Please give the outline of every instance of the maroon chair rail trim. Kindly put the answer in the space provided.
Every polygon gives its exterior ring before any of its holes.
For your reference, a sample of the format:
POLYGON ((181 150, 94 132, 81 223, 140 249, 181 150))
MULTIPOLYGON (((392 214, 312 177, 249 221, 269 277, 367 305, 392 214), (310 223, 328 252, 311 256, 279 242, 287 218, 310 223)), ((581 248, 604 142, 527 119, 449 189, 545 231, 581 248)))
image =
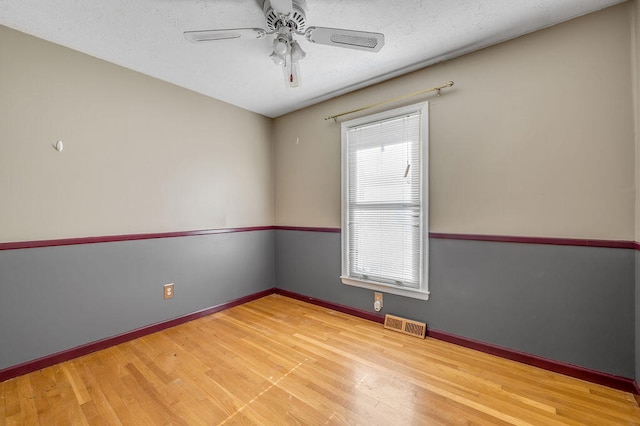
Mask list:
MULTIPOLYGON (((9 242, 0 243, 0 251, 7 250, 48 247, 71 245, 101 243, 151 239, 194 236, 243 232, 273 230, 334 233, 340 233, 342 228, 320 227, 279 226, 264 226, 199 230, 158 233, 128 234, 120 235, 98 236, 44 240, 9 242)), ((537 237, 507 236, 468 234, 430 233, 429 237, 435 239, 445 239, 494 242, 558 245, 615 248, 619 248, 640 250, 640 243, 631 241, 617 240, 600 240, 584 239, 537 237)))
POLYGON ((336 233, 341 233, 341 228, 318 227, 309 227, 287 226, 274 226, 274 229, 281 230, 303 231, 310 232, 315 232, 336 233))
POLYGON ((131 234, 103 236, 81 237, 77 238, 59 239, 30 241, 12 242, 0 243, 0 250, 5 250, 46 247, 71 245, 101 243, 126 241, 180 237, 218 234, 257 231, 270 230, 275 228, 271 226, 257 226, 255 227, 231 228, 188 231, 182 231, 159 233, 131 234))
POLYGON ((492 242, 515 243, 536 244, 557 245, 594 247, 634 249, 639 250, 640 245, 632 241, 618 240, 603 240, 587 239, 565 238, 541 237, 507 236, 489 235, 467 234, 433 233, 429 233, 429 237, 435 239, 447 239, 492 242))

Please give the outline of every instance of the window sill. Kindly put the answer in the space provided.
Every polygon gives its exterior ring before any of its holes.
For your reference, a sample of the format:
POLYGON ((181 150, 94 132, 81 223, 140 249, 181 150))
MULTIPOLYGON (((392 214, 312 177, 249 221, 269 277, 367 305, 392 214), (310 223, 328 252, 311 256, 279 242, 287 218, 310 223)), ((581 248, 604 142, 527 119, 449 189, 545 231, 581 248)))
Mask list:
POLYGON ((427 300, 429 299, 429 292, 419 289, 414 289, 400 288, 369 281, 360 280, 341 276, 343 284, 372 290, 416 299, 427 300))

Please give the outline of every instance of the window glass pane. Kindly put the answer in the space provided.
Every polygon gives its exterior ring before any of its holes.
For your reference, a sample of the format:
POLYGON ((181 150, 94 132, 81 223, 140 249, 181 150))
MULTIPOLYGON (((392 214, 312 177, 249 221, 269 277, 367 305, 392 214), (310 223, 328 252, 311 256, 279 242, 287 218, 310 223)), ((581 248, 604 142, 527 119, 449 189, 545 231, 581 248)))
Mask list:
POLYGON ((350 277, 392 285, 413 288, 420 288, 421 224, 420 206, 421 202, 420 161, 420 130, 421 118, 420 111, 349 128, 347 134, 347 157, 348 163, 347 200, 348 270, 350 277))

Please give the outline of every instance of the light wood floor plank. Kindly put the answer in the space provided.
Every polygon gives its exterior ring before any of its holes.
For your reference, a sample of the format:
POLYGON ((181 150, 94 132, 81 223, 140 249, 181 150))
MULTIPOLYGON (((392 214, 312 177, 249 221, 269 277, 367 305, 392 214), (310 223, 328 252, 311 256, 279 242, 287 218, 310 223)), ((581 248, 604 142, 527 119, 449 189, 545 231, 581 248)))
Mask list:
POLYGON ((633 395, 432 339, 421 340, 385 329, 379 324, 278 295, 271 295, 258 300, 36 372, 0 383, 0 425, 72 424, 77 425, 157 425, 266 424, 343 425, 347 424, 460 425, 640 425, 640 408, 633 395))

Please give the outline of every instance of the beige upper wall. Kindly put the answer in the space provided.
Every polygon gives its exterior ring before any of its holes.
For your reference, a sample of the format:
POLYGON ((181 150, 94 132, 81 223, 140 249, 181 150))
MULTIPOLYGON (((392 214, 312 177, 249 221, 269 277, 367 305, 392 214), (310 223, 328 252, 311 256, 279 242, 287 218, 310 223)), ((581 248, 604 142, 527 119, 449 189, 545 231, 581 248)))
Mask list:
POLYGON ((271 121, 260 116, 0 26, 0 168, 0 242, 263 225, 340 226, 340 125, 322 120, 323 116, 452 80, 455 85, 439 98, 429 97, 431 118, 430 231, 439 232, 621 239, 634 239, 634 222, 640 223, 640 214, 635 214, 634 94, 637 98, 640 75, 633 65, 638 53, 638 12, 633 1, 365 89, 271 121), (59 154, 51 146, 58 138, 65 142, 65 151, 59 154))
POLYGON ((0 180, 0 242, 266 225, 274 221, 271 125, 270 119, 0 26, 0 180), (58 140, 64 140, 64 151, 60 154, 51 147, 58 140))
POLYGON ((340 124, 322 120, 325 116, 453 80, 456 84, 439 98, 430 96, 430 230, 434 232, 477 234, 564 237, 630 240, 634 238, 634 126, 631 83, 631 4, 626 3, 407 75, 276 119, 274 123, 276 210, 276 225, 340 227, 340 124))

